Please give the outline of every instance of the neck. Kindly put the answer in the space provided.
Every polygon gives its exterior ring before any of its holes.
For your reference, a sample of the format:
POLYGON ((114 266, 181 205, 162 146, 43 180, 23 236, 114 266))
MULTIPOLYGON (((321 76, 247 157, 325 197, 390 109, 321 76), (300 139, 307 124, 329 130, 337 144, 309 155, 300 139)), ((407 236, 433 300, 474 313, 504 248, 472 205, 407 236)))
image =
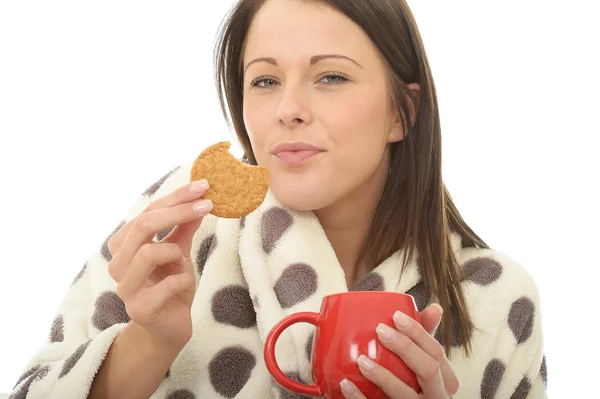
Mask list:
POLYGON ((383 162, 374 174, 374 175, 358 188, 330 206, 314 211, 345 273, 348 286, 350 288, 371 270, 371 265, 359 264, 359 258, 367 243, 373 219, 383 192, 388 175, 388 169, 387 162, 383 162))

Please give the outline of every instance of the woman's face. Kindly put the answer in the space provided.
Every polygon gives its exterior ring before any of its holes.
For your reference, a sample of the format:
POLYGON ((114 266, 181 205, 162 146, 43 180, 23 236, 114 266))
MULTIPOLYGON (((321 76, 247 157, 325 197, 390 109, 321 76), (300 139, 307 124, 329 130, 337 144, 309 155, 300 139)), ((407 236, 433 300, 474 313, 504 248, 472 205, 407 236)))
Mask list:
POLYGON ((389 163, 388 143, 403 139, 401 123, 396 110, 389 99, 387 83, 387 72, 376 48, 361 28, 341 13, 317 2, 306 4, 299 0, 267 0, 255 17, 250 27, 243 59, 244 73, 244 89, 243 110, 244 120, 258 164, 268 168, 272 190, 284 205, 297 210, 318 210, 329 206, 359 190, 377 187, 377 181, 386 180, 389 163))

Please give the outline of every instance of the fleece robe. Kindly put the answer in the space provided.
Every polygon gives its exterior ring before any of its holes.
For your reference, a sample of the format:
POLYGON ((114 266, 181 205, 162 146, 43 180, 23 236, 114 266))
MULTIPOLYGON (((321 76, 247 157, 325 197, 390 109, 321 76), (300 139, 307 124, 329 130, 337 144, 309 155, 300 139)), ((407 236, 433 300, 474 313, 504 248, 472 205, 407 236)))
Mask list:
MULTIPOLYGON (((155 399, 230 398, 302 398, 279 387, 266 370, 263 355, 264 341, 271 328, 286 315, 302 311, 319 312, 323 297, 334 293, 362 290, 393 291, 413 295, 419 311, 438 300, 420 279, 417 255, 401 276, 402 248, 376 267, 353 287, 348 287, 343 270, 316 216, 311 212, 298 212, 284 207, 269 189, 263 205, 242 219, 225 219, 208 215, 194 236, 191 254, 196 273, 196 295, 191 309, 193 326, 192 338, 180 353, 151 397, 155 399)), ((468 308, 475 326, 473 333, 473 352, 469 357, 454 341, 450 359, 460 382, 460 389, 453 399, 498 398, 546 398, 547 374, 543 342, 539 293, 532 277, 522 265, 497 250, 462 247, 460 235, 452 233, 452 248, 466 277, 462 282, 468 308)), ((82 399, 87 397, 92 381, 115 338, 130 320, 123 302, 116 293, 116 284, 106 269, 112 257, 107 247, 108 237, 90 256, 66 293, 58 309, 46 343, 34 351, 12 393, 12 398, 45 399, 82 399)), ((291 377, 304 383, 312 383, 310 359, 314 328, 311 324, 299 323, 286 330, 279 339, 275 354, 283 371, 291 377)), ((189 182, 191 164, 176 167, 147 189, 125 214, 112 235, 126 222, 138 216, 148 204, 189 182)), ((166 231, 154 237, 156 242, 170 232, 166 231)), ((434 338, 440 341, 439 328, 434 338)), ((449 311, 442 317, 453 317, 449 311)))

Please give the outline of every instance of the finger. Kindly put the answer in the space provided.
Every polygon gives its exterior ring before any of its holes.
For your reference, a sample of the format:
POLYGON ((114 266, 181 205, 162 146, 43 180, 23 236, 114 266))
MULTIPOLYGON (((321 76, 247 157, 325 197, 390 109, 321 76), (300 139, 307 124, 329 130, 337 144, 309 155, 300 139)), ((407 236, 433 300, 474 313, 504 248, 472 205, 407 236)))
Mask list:
POLYGON ((437 304, 432 304, 420 313, 421 323, 423 327, 430 335, 434 335, 441 322, 442 315, 443 311, 441 307, 437 304))
MULTIPOLYGON (((205 193, 209 186, 205 178, 200 180, 192 182, 175 190, 171 193, 165 196, 159 198, 148 205, 140 214, 146 213, 158 209, 166 208, 198 199, 205 193)), ((120 229, 118 233, 112 236, 108 243, 109 251, 113 254, 117 253, 137 218, 133 218, 120 229)))
POLYGON ((364 355, 360 355, 357 362, 360 370, 364 377, 380 387, 391 399, 418 399, 418 394, 412 388, 407 385, 386 368, 378 364, 364 355))
POLYGON ((387 330, 385 325, 378 326, 378 334, 383 345, 399 355, 402 359, 430 388, 423 388, 424 392, 439 389, 439 378, 440 378, 445 391, 454 393, 454 388, 458 386, 458 380, 450 363, 446 357, 443 348, 436 339, 424 329, 424 327, 402 312, 398 311, 394 315, 394 324, 397 330, 391 328, 387 330))
POLYGON ((189 222, 178 225, 174 229, 162 242, 172 242, 177 243, 183 252, 185 256, 189 256, 191 249, 194 236, 197 231, 200 227, 203 221, 204 217, 200 217, 199 219, 193 220, 189 222))
POLYGON ((425 397, 430 398, 441 398, 446 397, 446 391, 439 364, 436 360, 415 343, 412 339, 390 327, 385 325, 379 325, 377 330, 380 340, 384 346, 400 357, 403 361, 416 375, 425 397))
MULTIPOLYGON (((157 209, 168 208, 180 204, 186 203, 200 198, 205 193, 209 186, 205 178, 201 180, 195 181, 178 188, 168 195, 161 197, 149 204, 140 214, 146 213, 157 209)), ((125 239, 135 222, 136 218, 134 218, 128 222, 116 233, 109 239, 108 244, 109 252, 114 256, 120 249, 125 239)))
POLYGON ((142 245, 152 241, 156 233, 180 224, 192 221, 204 216, 212 210, 212 201, 208 200, 199 200, 193 203, 188 203, 176 205, 169 208, 158 209, 144 213, 138 216, 133 226, 127 235, 121 248, 115 255, 113 259, 116 265, 121 265, 112 271, 114 274, 113 278, 117 281, 122 278, 125 271, 123 265, 129 265, 137 252, 142 245), (196 212, 196 206, 201 206, 196 212))
POLYGON ((176 244, 170 243, 164 243, 160 243, 144 244, 140 249, 125 272, 124 276, 117 286, 117 294, 125 301, 134 295, 144 284, 154 269, 159 265, 164 265, 168 263, 175 263, 181 265, 183 262, 183 255, 180 249, 176 244))
MULTIPOLYGON (((434 303, 429 306, 422 312, 420 314, 421 321, 424 328, 432 337, 441 323, 441 318, 443 314, 443 310, 441 306, 434 303)), ((445 355, 442 358, 437 360, 440 362, 442 376, 444 380, 447 392, 452 395, 459 391, 459 381, 456 375, 454 368, 445 355)), ((440 353, 435 351, 434 358, 436 353, 440 353)))
POLYGON ((360 391, 356 385, 347 379, 345 379, 341 381, 340 386, 341 387, 344 398, 349 399, 367 399, 365 395, 360 391))
POLYGON ((144 305, 148 310, 149 314, 156 317, 164 306, 166 302, 177 295, 190 287, 195 281, 194 276, 188 273, 180 273, 176 274, 170 275, 148 290, 145 296, 144 305))
POLYGON ((196 232, 200 227, 204 219, 203 217, 198 220, 178 225, 174 230, 165 240, 167 242, 175 242, 181 249, 183 256, 183 260, 182 267, 183 271, 189 272, 193 274, 195 267, 194 267, 191 255, 191 251, 193 239, 196 232))
MULTIPOLYGON (((441 323, 441 318, 443 314, 443 310, 441 306, 434 303, 429 306, 424 310, 420 314, 421 321, 424 328, 431 336, 433 336, 441 323)), ((448 394, 452 395, 459 391, 459 381, 456 375, 454 368, 448 359, 444 356, 439 362, 440 362, 441 371, 448 394)))

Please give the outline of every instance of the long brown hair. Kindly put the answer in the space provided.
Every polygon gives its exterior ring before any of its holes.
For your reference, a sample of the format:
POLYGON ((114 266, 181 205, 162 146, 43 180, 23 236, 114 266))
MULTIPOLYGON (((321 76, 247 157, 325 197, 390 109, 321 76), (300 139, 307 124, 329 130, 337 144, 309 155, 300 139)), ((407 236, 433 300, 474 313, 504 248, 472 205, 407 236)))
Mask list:
MULTIPOLYGON (((435 86, 422 41, 412 13, 404 0, 318 0, 340 11, 362 28, 377 47, 386 63, 391 99, 402 113, 405 137, 402 141, 391 144, 391 165, 390 174, 373 221, 373 226, 361 258, 367 260, 369 265, 377 265, 401 248, 409 248, 402 267, 404 271, 416 251, 423 284, 428 292, 435 295, 445 312, 438 333, 449 357, 451 346, 463 346, 468 355, 471 351, 471 343, 473 324, 467 309, 460 281, 464 278, 450 243, 450 232, 456 232, 462 237, 462 247, 490 248, 470 228, 459 213, 442 180, 441 159, 441 130, 435 86), (417 105, 417 100, 406 85, 412 82, 421 84, 415 123, 407 123, 404 116, 410 115, 409 102, 417 105)), ((239 0, 223 23, 215 49, 216 84, 223 113, 228 120, 228 112, 239 140, 245 152, 244 161, 257 165, 243 119, 243 57, 248 29, 253 17, 265 0, 239 0)))

